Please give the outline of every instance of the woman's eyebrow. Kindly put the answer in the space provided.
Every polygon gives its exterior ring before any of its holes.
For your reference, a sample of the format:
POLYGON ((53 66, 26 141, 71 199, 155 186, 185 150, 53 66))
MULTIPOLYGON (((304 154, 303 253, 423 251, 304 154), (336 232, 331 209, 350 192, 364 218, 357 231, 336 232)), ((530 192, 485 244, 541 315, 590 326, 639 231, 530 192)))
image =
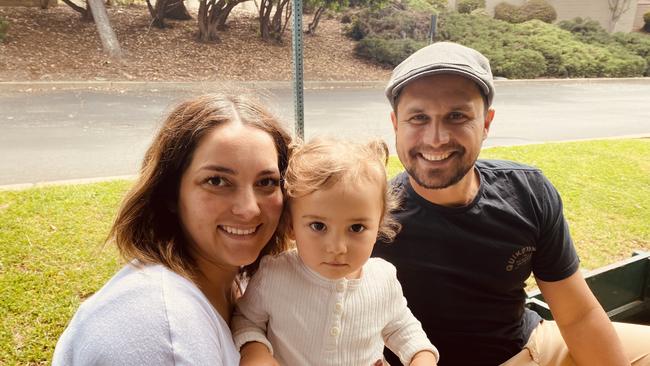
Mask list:
POLYGON ((218 165, 210 164, 208 164, 201 167, 200 166, 200 170, 208 170, 223 173, 229 174, 233 175, 236 174, 236 171, 230 168, 218 165))

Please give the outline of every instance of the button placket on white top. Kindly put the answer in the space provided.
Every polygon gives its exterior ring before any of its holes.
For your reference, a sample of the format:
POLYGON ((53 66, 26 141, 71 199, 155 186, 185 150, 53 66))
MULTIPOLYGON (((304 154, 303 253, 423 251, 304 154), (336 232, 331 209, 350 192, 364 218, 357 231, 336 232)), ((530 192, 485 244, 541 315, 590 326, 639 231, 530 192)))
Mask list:
MULTIPOLYGON (((335 298, 336 296, 336 302, 334 308, 334 315, 333 319, 334 321, 330 329, 330 336, 336 338, 340 335, 341 331, 341 315, 343 312, 343 304, 344 294, 347 288, 347 284, 345 279, 341 279, 341 280, 337 282, 335 287, 337 292, 335 298)), ((338 344, 338 339, 336 341, 338 344)))

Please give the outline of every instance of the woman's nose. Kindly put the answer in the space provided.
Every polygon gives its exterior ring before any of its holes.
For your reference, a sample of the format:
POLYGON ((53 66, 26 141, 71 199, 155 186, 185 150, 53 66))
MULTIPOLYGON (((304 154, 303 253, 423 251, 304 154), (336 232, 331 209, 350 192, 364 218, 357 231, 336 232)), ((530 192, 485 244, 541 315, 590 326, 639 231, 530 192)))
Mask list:
POLYGON ((248 187, 239 189, 235 197, 233 198, 234 200, 232 207, 232 211, 233 215, 240 217, 244 220, 248 220, 252 219, 256 217, 261 213, 256 194, 252 187, 248 187))

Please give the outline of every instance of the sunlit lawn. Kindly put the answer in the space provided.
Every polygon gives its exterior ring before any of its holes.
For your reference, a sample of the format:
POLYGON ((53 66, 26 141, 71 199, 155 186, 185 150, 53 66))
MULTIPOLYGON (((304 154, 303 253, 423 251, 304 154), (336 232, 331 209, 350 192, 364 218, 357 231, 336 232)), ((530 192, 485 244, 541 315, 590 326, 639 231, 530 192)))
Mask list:
MULTIPOLYGON (((18 191, 0 191, 0 320, 0 365, 48 364, 57 339, 81 301, 99 288, 120 266, 114 248, 101 246, 121 198, 132 182, 114 181, 94 184, 44 187, 18 191)), ((540 167, 560 191, 576 245, 584 267, 593 268, 630 256, 634 249, 650 250, 650 139, 562 143, 486 149, 481 157, 510 159, 540 167)), ((392 156, 390 163, 391 175, 402 169, 398 160, 392 156)))

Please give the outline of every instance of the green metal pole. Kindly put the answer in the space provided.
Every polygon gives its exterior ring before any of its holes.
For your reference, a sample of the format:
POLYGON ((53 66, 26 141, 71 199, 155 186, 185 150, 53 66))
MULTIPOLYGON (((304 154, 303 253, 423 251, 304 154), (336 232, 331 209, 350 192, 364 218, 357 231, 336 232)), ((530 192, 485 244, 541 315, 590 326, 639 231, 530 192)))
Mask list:
POLYGON ((302 0, 293 0, 293 35, 292 39, 293 49, 294 81, 294 95, 295 117, 295 132, 297 137, 304 140, 304 102, 303 79, 303 42, 302 21, 303 7, 302 0))

